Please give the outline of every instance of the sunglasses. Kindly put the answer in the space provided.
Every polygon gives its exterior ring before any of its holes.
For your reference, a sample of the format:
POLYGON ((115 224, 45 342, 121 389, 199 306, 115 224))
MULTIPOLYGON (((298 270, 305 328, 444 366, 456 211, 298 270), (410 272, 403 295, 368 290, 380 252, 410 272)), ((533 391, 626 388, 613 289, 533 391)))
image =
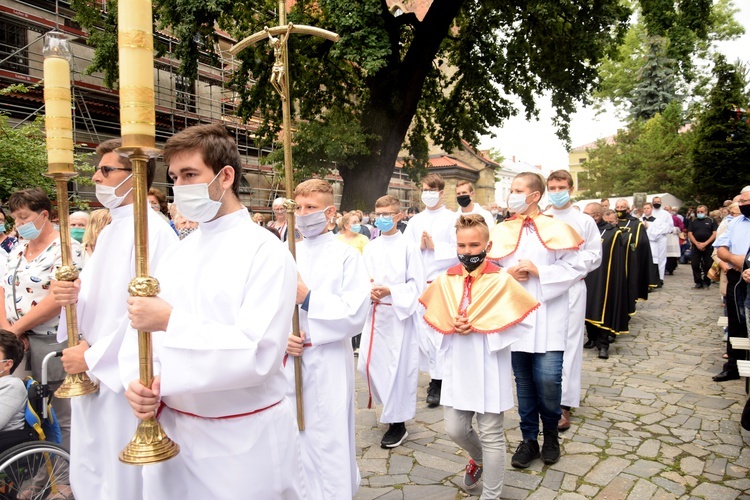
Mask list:
POLYGON ((113 171, 127 171, 129 172, 133 170, 130 168, 113 167, 105 166, 96 166, 94 171, 100 171, 101 173, 104 178, 108 178, 109 174, 113 171))

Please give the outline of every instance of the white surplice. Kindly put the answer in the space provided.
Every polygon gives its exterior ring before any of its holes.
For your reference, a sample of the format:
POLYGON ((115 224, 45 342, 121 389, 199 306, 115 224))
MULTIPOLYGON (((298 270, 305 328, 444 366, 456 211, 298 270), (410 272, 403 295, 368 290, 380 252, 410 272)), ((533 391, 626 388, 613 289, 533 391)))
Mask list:
MULTIPOLYGON (((161 375, 162 412, 159 418, 167 435, 181 447, 180 453, 169 461, 143 467, 144 500, 177 499, 182 500, 256 498, 307 498, 305 480, 300 457, 299 433, 286 394, 287 385, 281 367, 296 295, 296 269, 290 254, 276 237, 252 221, 248 212, 243 208, 201 225, 164 257, 154 274, 161 284, 160 297, 173 307, 166 331, 153 333, 154 372, 161 375)), ((126 384, 137 377, 137 333, 129 327, 121 354, 122 379, 126 384)))
MULTIPOLYGON (((301 356, 305 423, 305 431, 301 433, 302 459, 310 484, 310 497, 323 500, 351 499, 358 489, 360 477, 356 461, 354 424, 354 360, 351 338, 361 332, 367 315, 371 287, 362 256, 356 249, 338 240, 332 232, 326 232, 314 238, 306 238, 296 246, 296 256, 299 275, 310 291, 308 304, 300 307, 300 330, 306 333, 306 345, 301 356)), ((296 397, 293 358, 284 359, 284 372, 287 378, 288 396, 292 402, 296 397)))
MULTIPOLYGON (((434 250, 425 249, 421 251, 427 285, 453 265, 458 264, 456 232, 455 224, 458 214, 443 206, 435 210, 427 209, 415 215, 410 219, 404 234, 407 240, 421 249, 422 232, 426 232, 433 238, 434 250)), ((436 347, 441 341, 439 334, 427 326, 422 319, 423 309, 419 307, 418 312, 420 316, 418 322, 420 333, 419 339, 420 351, 420 369, 429 373, 432 379, 442 380, 442 353, 436 347)))
POLYGON ((417 320, 418 299, 424 288, 425 281, 420 251, 398 231, 392 235, 381 235, 364 248, 363 257, 373 286, 388 286, 391 294, 379 302, 371 304, 362 335, 358 363, 358 370, 367 383, 374 402, 384 404, 380 419, 381 423, 400 423, 414 418, 416 410, 416 396, 418 380, 419 352, 417 320))
MULTIPOLYGON (((113 221, 102 230, 97 240, 97 246, 80 275, 81 285, 77 306, 78 332, 91 347, 84 354, 90 378, 100 384, 99 393, 71 398, 71 447, 70 472, 71 486, 77 500, 137 500, 142 498, 141 467, 121 463, 117 456, 134 435, 138 422, 125 398, 118 368, 118 356, 128 325, 127 309, 128 285, 135 274, 134 225, 133 204, 109 210, 113 221)), ((155 267, 165 252, 178 243, 177 236, 170 226, 148 207, 149 265, 155 267)), ((57 340, 67 340, 67 324, 63 307, 57 340)))
POLYGON ((667 235, 674 231, 674 224, 671 214, 661 209, 652 209, 652 216, 656 219, 648 223, 649 225, 646 229, 652 252, 653 262, 658 265, 659 273, 659 279, 663 281, 666 267, 667 251, 667 235))
MULTIPOLYGON (((582 279, 572 285, 568 293, 570 314, 568 318, 568 327, 565 351, 563 355, 562 397, 561 404, 565 406, 576 407, 580 406, 581 377, 587 296, 586 282, 582 279)), ((601 235, 593 218, 571 207, 560 210, 553 208, 545 213, 571 226, 585 240, 578 253, 585 266, 585 275, 596 269, 600 266, 602 258, 601 235)))
POLYGON ((549 250, 543 246, 532 225, 525 225, 521 231, 520 240, 516 249, 513 253, 500 259, 493 259, 502 267, 506 269, 517 264, 520 259, 527 259, 534 263, 540 273, 538 278, 530 275, 527 281, 519 282, 530 294, 540 302, 540 306, 523 321, 532 326, 534 332, 525 335, 511 346, 513 352, 542 353, 550 351, 565 351, 569 308, 568 290, 586 275, 586 267, 577 250, 549 250))

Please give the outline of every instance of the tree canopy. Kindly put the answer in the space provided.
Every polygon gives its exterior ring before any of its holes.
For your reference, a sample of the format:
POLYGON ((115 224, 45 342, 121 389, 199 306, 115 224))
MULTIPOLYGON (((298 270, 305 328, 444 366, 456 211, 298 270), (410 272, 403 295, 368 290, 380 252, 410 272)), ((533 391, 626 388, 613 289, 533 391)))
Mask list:
POLYGON ((725 199, 730 199, 737 194, 740 188, 750 184, 750 94, 747 87, 748 83, 741 67, 729 63, 720 55, 716 60, 713 73, 716 81, 709 94, 705 111, 699 115, 693 152, 694 169, 693 182, 704 203, 717 203, 725 199))
MULTIPOLYGON (((295 165, 301 178, 335 168, 344 180, 343 207, 370 208, 377 197, 385 192, 402 145, 412 160, 408 164, 416 174, 427 164, 427 136, 446 151, 454 150, 463 138, 473 145, 518 112, 511 98, 518 97, 528 118, 537 117, 536 95, 551 94, 559 136, 567 141, 569 119, 579 101, 586 102, 598 83, 598 69, 604 57, 613 56, 626 31, 630 10, 618 0, 517 2, 510 0, 434 0, 421 20, 413 13, 391 14, 384 0, 297 0, 287 17, 290 22, 318 26, 341 34, 341 40, 336 44, 307 37, 292 37, 290 69, 299 127, 295 137, 295 165)), ((212 46, 214 25, 239 39, 276 23, 274 0, 234 2, 227 0, 155 0, 155 19, 160 27, 168 26, 180 41, 175 54, 182 62, 183 75, 195 79, 199 52, 212 46)), ((277 139, 280 122, 280 101, 268 82, 273 55, 265 44, 241 53, 241 67, 232 82, 243 98, 239 111, 245 118, 258 110, 264 120, 258 135, 261 146, 277 139)), ((111 50, 112 44, 100 42, 99 50, 111 50)), ((93 0, 75 0, 94 8, 93 0)), ((115 52, 102 59, 111 62, 115 52)), ((91 32, 95 24, 82 25, 91 32)))

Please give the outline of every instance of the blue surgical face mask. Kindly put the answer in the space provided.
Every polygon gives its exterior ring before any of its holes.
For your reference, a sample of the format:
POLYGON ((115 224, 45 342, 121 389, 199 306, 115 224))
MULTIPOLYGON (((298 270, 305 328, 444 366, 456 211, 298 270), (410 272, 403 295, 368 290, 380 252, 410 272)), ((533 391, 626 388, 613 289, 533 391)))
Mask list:
MULTIPOLYGON (((17 230, 19 235, 23 238, 29 240, 34 240, 39 236, 41 232, 41 228, 37 229, 35 223, 41 215, 41 212, 34 220, 26 223, 22 225, 18 226, 17 230)), ((43 223, 42 228, 45 227, 43 223)))
POLYGON ((706 214, 704 213, 697 213, 697 218, 700 219, 704 219, 706 216, 706 214))
POLYGON ((355 233, 355 234, 360 232, 361 228, 361 224, 355 224, 350 227, 351 232, 355 233))
POLYGON ((0 223, 0 233, 5 233, 6 231, 6 227, 5 223, 0 223))
POLYGON ((392 216, 378 216, 375 221, 374 226, 383 233, 390 231, 395 225, 392 216))
POLYGON ((550 201, 555 207, 560 208, 566 205, 570 200, 570 195, 569 191, 565 190, 566 191, 550 192, 549 197, 550 201))

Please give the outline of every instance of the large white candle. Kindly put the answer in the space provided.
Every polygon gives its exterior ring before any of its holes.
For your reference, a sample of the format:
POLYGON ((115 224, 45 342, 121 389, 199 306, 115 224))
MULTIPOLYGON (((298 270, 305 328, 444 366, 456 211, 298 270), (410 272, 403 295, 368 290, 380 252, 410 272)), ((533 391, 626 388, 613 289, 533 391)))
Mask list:
POLYGON ((118 18, 119 30, 118 35, 119 57, 120 105, 121 134, 124 147, 155 147, 155 125, 153 57, 152 6, 151 0, 121 0, 118 6, 118 18))
POLYGON ((45 123, 46 133, 46 146, 48 157, 48 166, 49 172, 74 172, 73 159, 73 141, 70 80, 70 66, 67 59, 53 55, 44 59, 43 67, 44 77, 44 94, 46 119, 45 123))

